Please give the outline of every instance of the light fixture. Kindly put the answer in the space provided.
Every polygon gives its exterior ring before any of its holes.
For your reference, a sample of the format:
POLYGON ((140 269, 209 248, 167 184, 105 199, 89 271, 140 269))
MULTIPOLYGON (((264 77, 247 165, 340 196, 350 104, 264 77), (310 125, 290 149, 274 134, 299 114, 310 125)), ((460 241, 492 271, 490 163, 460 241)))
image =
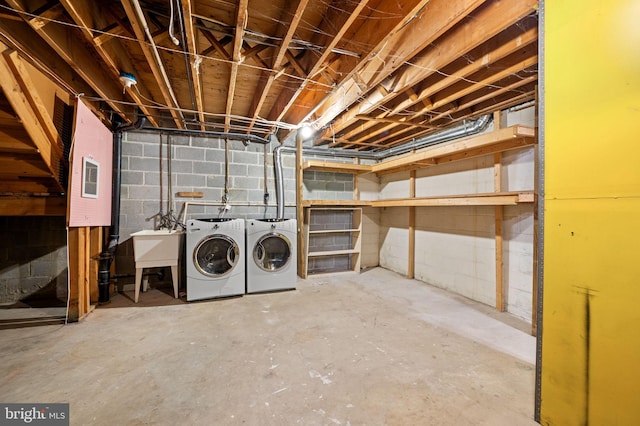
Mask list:
POLYGON ((134 75, 126 72, 120 72, 120 74, 119 79, 124 86, 123 90, 123 94, 124 93, 126 89, 131 87, 132 85, 136 85, 137 81, 134 75))
POLYGON ((299 133, 300 131, 300 136, 303 140, 307 140, 308 139, 313 135, 314 131, 311 127, 307 125, 302 125, 298 130, 299 133))

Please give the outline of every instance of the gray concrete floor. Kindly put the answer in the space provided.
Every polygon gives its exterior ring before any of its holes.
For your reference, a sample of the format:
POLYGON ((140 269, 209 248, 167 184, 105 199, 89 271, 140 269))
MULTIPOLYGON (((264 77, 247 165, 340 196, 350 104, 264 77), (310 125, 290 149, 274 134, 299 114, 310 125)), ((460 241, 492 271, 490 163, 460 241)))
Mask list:
POLYGON ((293 425, 533 425, 535 340, 522 329, 528 328, 507 315, 498 315, 485 307, 379 268, 364 272, 323 275, 300 281, 298 290, 192 303, 171 298, 169 287, 141 294, 139 305, 132 304, 132 292, 115 295, 111 304, 97 309, 79 324, 0 330, 2 369, 0 376, 0 402, 69 402, 72 425, 293 425))

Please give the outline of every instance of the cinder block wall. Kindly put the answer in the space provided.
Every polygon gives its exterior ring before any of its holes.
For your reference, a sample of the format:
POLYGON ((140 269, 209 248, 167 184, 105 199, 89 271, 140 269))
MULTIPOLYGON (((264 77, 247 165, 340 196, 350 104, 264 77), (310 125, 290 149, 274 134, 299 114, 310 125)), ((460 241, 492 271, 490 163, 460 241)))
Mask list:
MULTIPOLYGON (((130 234, 143 229, 154 229, 160 214, 165 214, 171 209, 177 217, 181 213, 186 201, 220 203, 224 191, 225 151, 225 140, 214 138, 171 136, 170 141, 166 135, 144 132, 128 132, 123 138, 122 183, 120 245, 118 250, 117 273, 130 273, 134 272, 133 250, 130 234), (201 190, 205 196, 200 199, 175 198, 175 193, 201 190), (171 144, 171 192, 169 192, 168 150, 171 144), (168 205, 169 193, 174 194, 173 203, 168 205)), ((256 143, 245 144, 240 141, 230 140, 229 189, 230 203, 252 203, 254 206, 233 206, 225 217, 259 218, 276 216, 276 195, 274 183, 273 150, 278 144, 273 142, 267 146, 267 188, 269 195, 269 207, 264 207, 264 146, 256 143)), ((303 190, 305 199, 353 199, 354 182, 352 174, 305 172, 303 190)), ((296 218, 295 153, 282 154, 286 218, 296 218)), ((201 217, 217 217, 220 213, 218 205, 206 207, 189 205, 187 219, 201 217)), ((367 247, 368 266, 377 266, 377 238, 370 238, 367 247)), ((369 212, 367 221, 369 233, 377 236, 377 227, 371 231, 377 222, 375 213, 369 212)))
POLYGON ((27 304, 41 302, 46 300, 49 306, 57 305, 67 300, 67 248, 66 225, 64 217, 0 217, 0 304, 11 304, 22 302, 27 304))
MULTIPOLYGON (((495 207, 442 207, 416 208, 415 278, 489 305, 495 305, 495 207)), ((504 207, 503 237, 504 241, 504 280, 507 290, 507 308, 509 312, 531 322, 533 253, 533 204, 504 207)), ((493 155, 424 169, 416 171, 416 197, 494 192, 493 155)), ((380 210, 380 265, 403 274, 408 272, 408 208, 386 208, 380 210)), ((532 190, 534 186, 534 148, 504 153, 502 160, 502 191, 532 190)), ((409 172, 380 177, 380 198, 409 197, 409 172)), ((527 109, 506 113, 506 125, 522 124, 534 127, 534 109, 527 109)))

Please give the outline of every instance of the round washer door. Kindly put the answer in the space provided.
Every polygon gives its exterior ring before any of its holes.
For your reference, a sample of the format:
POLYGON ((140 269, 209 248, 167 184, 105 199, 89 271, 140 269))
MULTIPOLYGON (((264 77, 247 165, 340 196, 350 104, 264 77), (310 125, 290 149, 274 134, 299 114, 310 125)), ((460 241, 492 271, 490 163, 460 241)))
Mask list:
POLYGON ((209 277, 221 277, 231 272, 239 259, 239 248, 236 242, 231 238, 225 235, 217 234, 208 236, 199 242, 194 250, 193 257, 194 264, 199 272, 209 277))
POLYGON ((253 249, 253 259, 257 266, 263 270, 269 272, 275 272, 285 267, 290 262, 292 250, 289 239, 285 236, 276 232, 263 235, 256 243, 253 249))

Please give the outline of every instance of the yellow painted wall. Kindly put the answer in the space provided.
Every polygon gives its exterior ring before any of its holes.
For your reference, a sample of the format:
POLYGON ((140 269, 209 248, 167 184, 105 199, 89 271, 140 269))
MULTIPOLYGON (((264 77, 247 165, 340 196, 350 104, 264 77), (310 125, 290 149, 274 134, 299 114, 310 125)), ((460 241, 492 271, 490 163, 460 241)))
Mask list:
POLYGON ((544 95, 545 175, 544 276, 541 381, 541 423, 552 425, 640 425, 640 0, 551 0, 545 2, 544 44, 545 48, 545 90, 544 95))

